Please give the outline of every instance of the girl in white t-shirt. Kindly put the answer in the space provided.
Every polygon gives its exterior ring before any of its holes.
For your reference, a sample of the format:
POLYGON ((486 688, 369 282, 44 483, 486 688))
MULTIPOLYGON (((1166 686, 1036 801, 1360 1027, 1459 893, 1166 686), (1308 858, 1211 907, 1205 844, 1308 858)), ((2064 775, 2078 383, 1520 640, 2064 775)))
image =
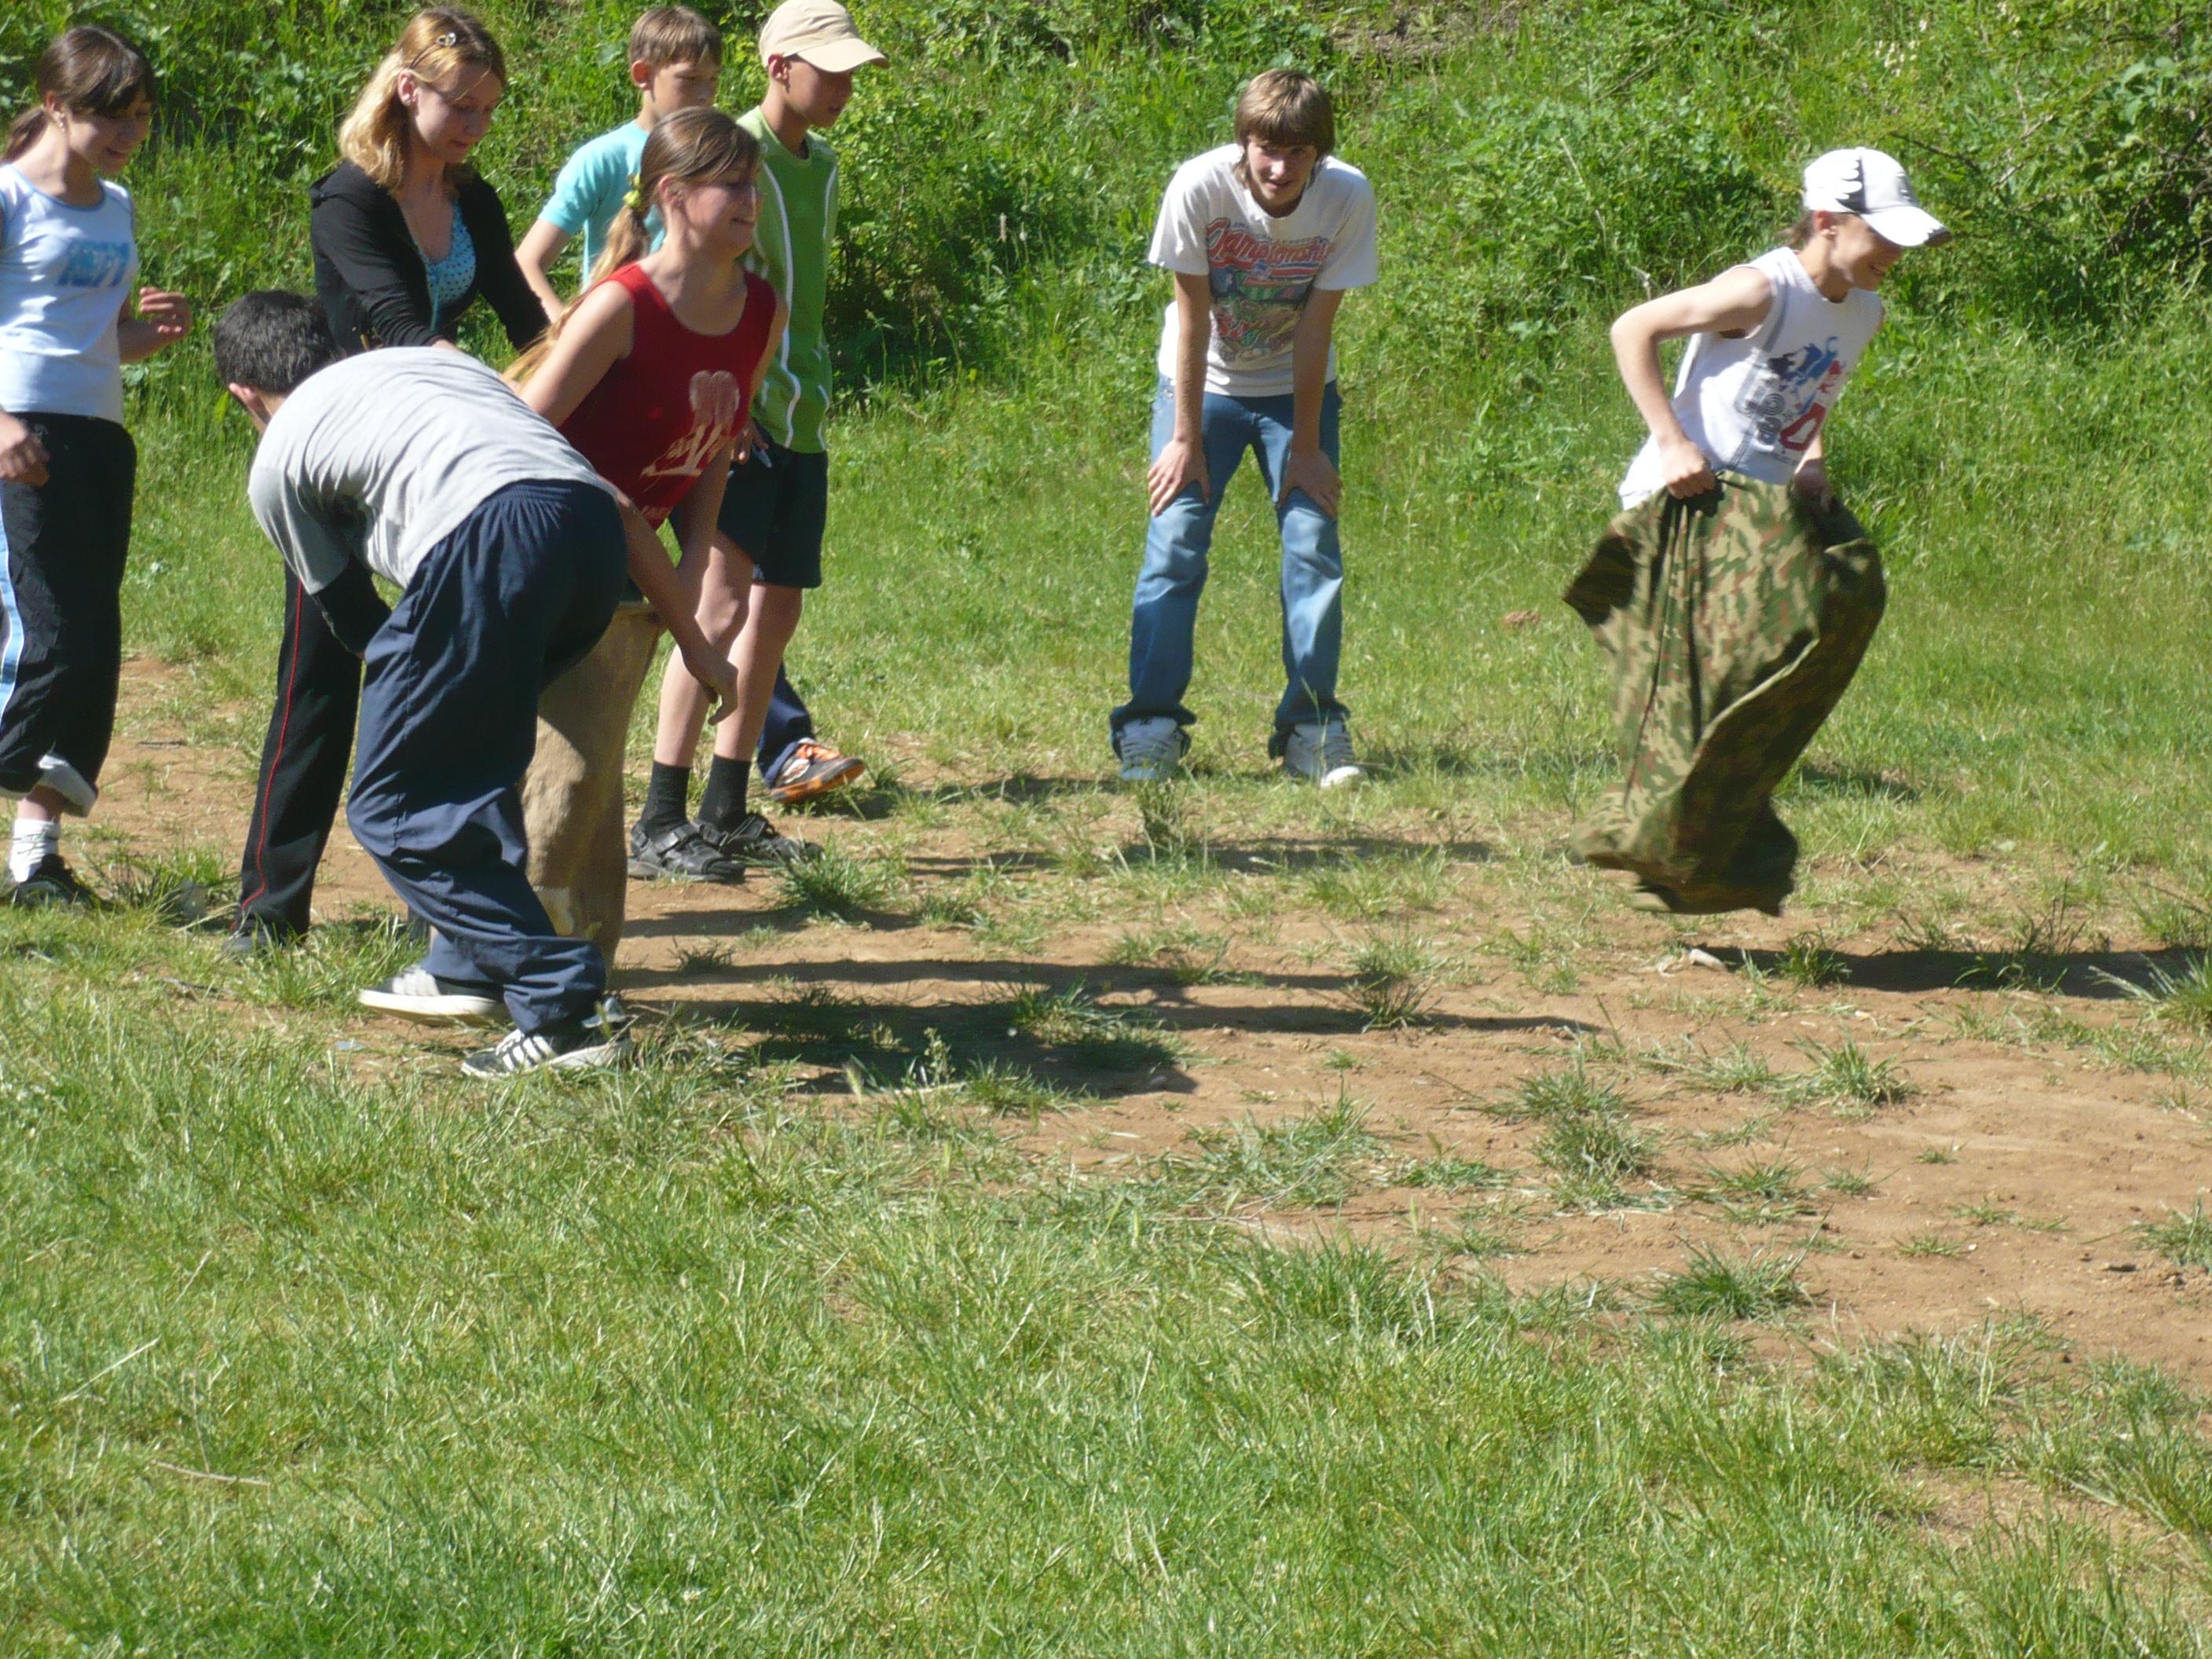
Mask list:
POLYGON ((1883 319, 1878 286, 1905 249, 1942 241, 1948 232, 1917 205, 1902 167, 1881 151, 1856 149, 1828 152, 1804 173, 1803 214, 1784 246, 1696 286, 1653 299, 1621 314, 1610 331, 1620 375, 1651 434, 1620 488, 1624 506, 1632 506, 1663 489, 1680 499, 1703 495, 1723 472, 1767 483, 1795 483, 1820 500, 1829 496, 1822 428, 1843 383, 1883 319), (1691 336, 1670 400, 1664 387, 1658 352, 1659 342, 1691 336))
POLYGON ((185 336, 191 316, 182 295, 140 289, 137 319, 123 316, 138 266, 131 198, 100 175, 119 173, 148 132, 155 88, 150 64, 126 40, 102 27, 76 27, 55 40, 40 58, 34 79, 40 103, 15 120, 0 155, 0 793, 19 798, 9 862, 13 903, 83 902, 90 896, 58 853, 58 817, 90 811, 112 734, 120 667, 119 597, 129 537, 137 457, 123 422, 121 363, 142 360, 185 336))

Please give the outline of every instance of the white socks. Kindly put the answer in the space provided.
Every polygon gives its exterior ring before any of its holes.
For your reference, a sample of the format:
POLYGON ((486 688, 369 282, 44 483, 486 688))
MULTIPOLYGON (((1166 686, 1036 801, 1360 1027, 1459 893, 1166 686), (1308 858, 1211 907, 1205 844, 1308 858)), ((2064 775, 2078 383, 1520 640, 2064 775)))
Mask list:
POLYGON ((15 823, 9 854, 9 876, 17 884, 28 879, 44 857, 58 850, 59 824, 58 820, 31 820, 18 817, 15 823))

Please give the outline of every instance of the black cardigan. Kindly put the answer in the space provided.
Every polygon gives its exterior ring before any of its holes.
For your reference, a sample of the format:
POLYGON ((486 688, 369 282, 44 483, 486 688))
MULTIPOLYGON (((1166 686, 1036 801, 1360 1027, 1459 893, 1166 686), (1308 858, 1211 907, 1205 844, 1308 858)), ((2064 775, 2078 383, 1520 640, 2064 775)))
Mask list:
POLYGON ((453 323, 479 292, 490 302, 512 344, 520 350, 545 328, 544 310, 521 276, 503 206, 493 188, 473 172, 454 175, 459 213, 476 251, 477 271, 471 287, 434 333, 427 271, 396 198, 354 163, 347 161, 310 186, 311 236, 317 290, 340 349, 348 353, 384 346, 422 346, 451 336, 453 323))

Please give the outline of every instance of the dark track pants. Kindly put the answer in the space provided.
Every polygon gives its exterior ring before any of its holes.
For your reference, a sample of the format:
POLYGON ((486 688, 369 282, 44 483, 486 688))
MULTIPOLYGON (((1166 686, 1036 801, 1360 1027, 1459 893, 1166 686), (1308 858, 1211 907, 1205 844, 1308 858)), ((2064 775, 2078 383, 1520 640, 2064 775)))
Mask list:
MULTIPOLYGON (((346 778, 361 692, 362 660, 337 640, 321 609, 288 568, 285 574, 283 630, 276 665, 276 696, 264 744, 254 802, 240 868, 239 926, 289 938, 307 929, 315 876, 336 817, 346 778)), ((367 572, 356 569, 356 580, 367 585, 367 572)))
POLYGON ((605 629, 622 591, 625 538, 611 497, 591 484, 547 482, 515 484, 496 492, 426 556, 390 618, 368 645, 349 824, 398 894, 434 931, 427 965, 441 979, 497 989, 520 1027, 530 1030, 587 1014, 605 992, 605 962, 595 944, 559 935, 525 874, 527 848, 519 789, 534 750, 540 689, 588 652, 605 629))
POLYGON ((136 465, 136 446, 120 424, 100 418, 32 412, 17 415, 48 451, 49 481, 41 486, 0 482, 0 793, 21 796, 43 782, 58 789, 78 814, 90 811, 112 739, 121 663, 120 594, 130 539, 136 465))
MULTIPOLYGON (((275 701, 264 738, 254 801, 241 861, 238 926, 289 939, 307 930, 315 879, 343 790, 361 692, 362 661, 334 636, 321 609, 288 569, 285 575, 283 631, 276 665, 275 701)), ((811 715, 780 667, 758 753, 763 777, 770 776, 800 741, 815 737, 811 715)), ((367 572, 356 569, 352 577, 374 601, 367 572)))

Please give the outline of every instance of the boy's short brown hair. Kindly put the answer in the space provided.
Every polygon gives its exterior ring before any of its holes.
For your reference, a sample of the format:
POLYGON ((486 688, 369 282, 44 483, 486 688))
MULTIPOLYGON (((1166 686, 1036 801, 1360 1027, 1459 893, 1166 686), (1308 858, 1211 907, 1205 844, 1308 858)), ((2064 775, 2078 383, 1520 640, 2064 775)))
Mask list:
POLYGON ((1295 70, 1278 69, 1266 71, 1252 78, 1241 93, 1235 112, 1235 138, 1240 148, 1253 140, 1285 149, 1310 145, 1320 156, 1332 152, 1334 140, 1333 105, 1328 91, 1311 76, 1295 70))
POLYGON ((658 70, 678 63, 711 61, 720 64, 723 57, 722 38, 717 27, 702 15, 684 5, 654 6, 640 15, 629 33, 628 52, 630 63, 643 62, 658 70))

